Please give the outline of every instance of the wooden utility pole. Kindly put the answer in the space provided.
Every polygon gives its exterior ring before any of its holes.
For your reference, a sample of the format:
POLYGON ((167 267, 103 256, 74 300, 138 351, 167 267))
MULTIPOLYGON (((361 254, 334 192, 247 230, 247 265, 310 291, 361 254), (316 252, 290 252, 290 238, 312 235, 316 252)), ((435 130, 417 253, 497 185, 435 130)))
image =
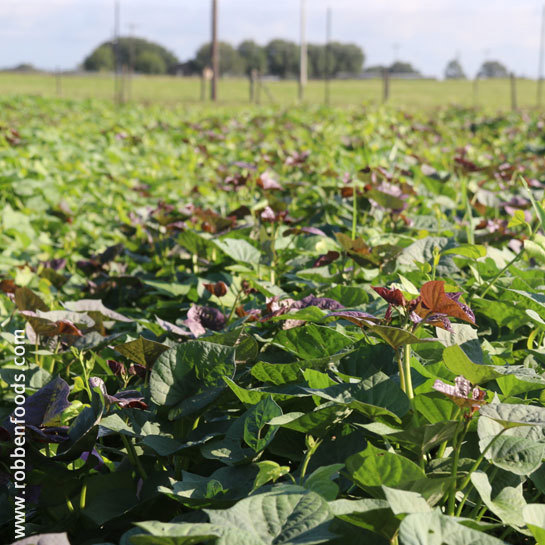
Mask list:
POLYGON ((119 42, 119 31, 120 9, 119 0, 115 0, 114 5, 114 104, 119 105, 122 101, 122 94, 120 76, 120 65, 119 42))
POLYGON ((479 78, 479 74, 477 73, 473 81, 473 104, 474 108, 478 107, 479 98, 478 94, 479 78))
POLYGON ((129 26, 129 59, 128 68, 127 91, 127 99, 129 102, 132 98, 132 91, 134 68, 135 55, 134 52, 134 46, 135 32, 134 32, 136 25, 132 22, 129 26))
POLYGON ((217 0, 212 0, 212 25, 211 56, 212 71, 213 71, 211 83, 211 101, 217 101, 217 85, 219 69, 219 51, 217 35, 218 9, 217 0))
POLYGON ((516 79, 515 74, 511 71, 510 78, 511 102, 511 107, 512 111, 516 111, 517 107, 517 103, 516 84, 516 79))
POLYGON ((303 101, 304 97, 304 89, 307 83, 308 76, 307 61, 307 48, 305 32, 306 22, 306 0, 300 0, 300 59, 299 82, 299 101, 303 101))
POLYGON ((543 78, 544 64, 545 32, 545 4, 542 9, 541 31, 540 36, 539 56, 538 67, 537 95, 537 106, 541 108, 542 100, 542 84, 543 78))
POLYGON ((326 106, 329 106, 330 102, 330 85, 331 63, 330 56, 331 58, 331 8, 328 6, 326 14, 326 45, 325 52, 324 73, 325 87, 324 91, 325 93, 324 98, 326 106))
POLYGON ((383 70, 383 103, 387 102, 389 98, 390 83, 389 79, 389 72, 387 68, 386 68, 384 69, 383 70))
POLYGON ((61 74, 60 69, 57 67, 55 71, 56 87, 56 93, 57 97, 61 97, 62 95, 62 91, 61 74))

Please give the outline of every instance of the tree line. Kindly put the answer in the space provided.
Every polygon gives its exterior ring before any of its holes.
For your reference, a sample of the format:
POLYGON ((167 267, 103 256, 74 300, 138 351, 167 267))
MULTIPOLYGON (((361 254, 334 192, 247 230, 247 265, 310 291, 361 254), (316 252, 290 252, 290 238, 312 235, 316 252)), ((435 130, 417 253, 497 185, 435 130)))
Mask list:
MULTIPOLYGON (((83 69, 90 71, 113 71, 116 65, 116 57, 120 67, 130 67, 136 72, 146 74, 170 74, 199 75, 206 67, 210 66, 211 52, 211 44, 207 43, 201 46, 191 60, 181 64, 175 54, 158 44, 141 38, 131 37, 122 37, 116 43, 108 41, 99 45, 83 62, 83 69)), ((254 71, 282 78, 293 78, 299 74, 300 48, 298 44, 289 40, 273 39, 263 47, 252 40, 245 40, 236 47, 227 42, 219 42, 220 62, 220 75, 242 76, 250 74, 254 71)), ((340 74, 360 74, 363 70, 366 55, 359 46, 351 43, 332 42, 327 46, 313 43, 307 45, 308 63, 308 77, 313 78, 334 77, 340 74)), ((397 74, 406 73, 419 74, 418 70, 409 63, 395 60, 390 66, 380 65, 366 67, 365 72, 381 73, 385 71, 397 74)), ((510 76, 507 69, 500 61, 485 61, 480 68, 477 77, 484 78, 504 78, 510 76)), ((456 58, 447 63, 444 75, 446 79, 465 79, 466 75, 460 63, 456 58)))
MULTIPOLYGON (((91 71, 112 71, 115 67, 117 56, 120 66, 132 67, 136 72, 151 74, 162 74, 182 72, 188 75, 200 74, 204 68, 210 65, 211 53, 211 43, 204 44, 198 49, 194 58, 181 64, 174 54, 158 44, 140 38, 124 37, 119 39, 117 46, 111 41, 103 42, 83 61, 83 69, 91 71)), ((236 47, 227 42, 219 42, 220 62, 220 74, 236 76, 249 75, 253 70, 282 78, 296 77, 299 72, 300 49, 297 43, 281 39, 274 39, 263 47, 252 40, 245 40, 236 47)), ((356 44, 332 42, 328 46, 316 44, 307 44, 309 78, 320 78, 327 74, 333 77, 341 73, 358 73, 362 71, 365 58, 363 50, 356 44)))

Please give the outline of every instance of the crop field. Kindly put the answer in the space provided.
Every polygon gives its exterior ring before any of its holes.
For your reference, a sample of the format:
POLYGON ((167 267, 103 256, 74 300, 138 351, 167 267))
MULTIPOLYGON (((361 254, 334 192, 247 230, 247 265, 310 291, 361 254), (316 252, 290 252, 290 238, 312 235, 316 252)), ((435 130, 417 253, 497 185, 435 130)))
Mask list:
POLYGON ((466 108, 358 107, 204 106, 126 105, 117 110, 106 101, 14 95, 0 100, 0 543, 10 543, 18 537, 57 533, 55 545, 307 545, 324 543, 336 545, 545 544, 545 115, 539 111, 503 112, 466 108))
MULTIPOLYGON (((438 81, 434 80, 407 80, 391 79, 390 84, 389 102, 395 106, 420 110, 455 104, 467 107, 478 105, 488 112, 511 110, 511 83, 508 79, 480 80, 475 90, 473 81, 465 80, 438 81)), ((61 75, 58 90, 55 75, 35 74, 0 73, 0 96, 22 94, 55 97, 59 94, 67 99, 83 99, 90 98, 112 100, 114 87, 113 75, 61 75)), ((132 78, 126 85, 126 100, 147 104, 180 105, 184 104, 191 105, 201 101, 201 83, 198 78, 190 77, 146 76, 139 75, 132 78)), ((335 106, 370 104, 377 105, 383 101, 382 81, 378 79, 364 80, 331 80, 330 85, 330 103, 335 106)), ((265 81, 259 96, 262 105, 293 105, 297 103, 298 95, 297 81, 265 81)), ((219 102, 229 105, 247 104, 249 100, 249 83, 247 79, 226 78, 221 81, 219 92, 219 102)), ((537 100, 536 81, 520 79, 516 83, 516 105, 523 108, 535 108, 537 100)), ((310 80, 305 91, 305 103, 319 105, 324 103, 324 81, 310 80)))

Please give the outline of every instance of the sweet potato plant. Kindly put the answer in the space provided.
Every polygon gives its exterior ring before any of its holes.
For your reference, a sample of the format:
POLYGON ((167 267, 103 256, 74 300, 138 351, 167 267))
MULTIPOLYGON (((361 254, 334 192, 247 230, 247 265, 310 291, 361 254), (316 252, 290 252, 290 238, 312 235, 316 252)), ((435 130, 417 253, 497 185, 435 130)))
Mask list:
POLYGON ((350 544, 448 545, 545 544, 545 211, 542 205, 545 187, 545 117, 534 112, 493 116, 453 107, 421 114, 391 109, 226 109, 190 111, 126 105, 118 114, 102 103, 33 98, 2 99, 0 103, 0 227, 0 530, 3 544, 13 541, 15 500, 21 493, 13 462, 17 448, 24 448, 26 535, 61 533, 73 545, 257 545, 350 544), (16 418, 20 385, 24 385, 24 420, 16 418), (17 362, 17 346, 24 346, 24 366, 17 362))

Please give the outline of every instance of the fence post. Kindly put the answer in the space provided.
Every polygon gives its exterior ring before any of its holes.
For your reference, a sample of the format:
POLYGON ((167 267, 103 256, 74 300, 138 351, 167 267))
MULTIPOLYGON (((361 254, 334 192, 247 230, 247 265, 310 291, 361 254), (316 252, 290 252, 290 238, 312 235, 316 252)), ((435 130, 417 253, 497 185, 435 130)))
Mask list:
POLYGON ((203 103, 206 99, 206 91, 207 81, 211 80, 212 78, 212 69, 208 67, 206 67, 202 70, 201 77, 200 99, 203 103))
POLYGON ((249 75, 249 102, 254 104, 255 100, 255 91, 257 76, 257 71, 256 69, 252 69, 249 75))
POLYGON ((512 111, 516 111, 517 109, 517 104, 516 83, 516 78, 514 73, 510 73, 510 79, 511 101, 511 107, 512 111))
POLYGON ((478 75, 476 75, 473 81, 473 104, 474 108, 478 108, 478 75))
POLYGON ((259 105, 261 104, 261 94, 262 82, 261 77, 262 79, 262 75, 261 71, 258 71, 257 74, 256 96, 256 104, 259 105))
POLYGON ((389 73, 387 69, 384 69, 382 74, 383 76, 383 103, 387 102, 389 98, 389 88, 390 84, 389 79, 389 73))
POLYGON ((57 68, 55 72, 56 88, 56 96, 61 98, 62 94, 62 89, 61 74, 59 68, 57 68))

